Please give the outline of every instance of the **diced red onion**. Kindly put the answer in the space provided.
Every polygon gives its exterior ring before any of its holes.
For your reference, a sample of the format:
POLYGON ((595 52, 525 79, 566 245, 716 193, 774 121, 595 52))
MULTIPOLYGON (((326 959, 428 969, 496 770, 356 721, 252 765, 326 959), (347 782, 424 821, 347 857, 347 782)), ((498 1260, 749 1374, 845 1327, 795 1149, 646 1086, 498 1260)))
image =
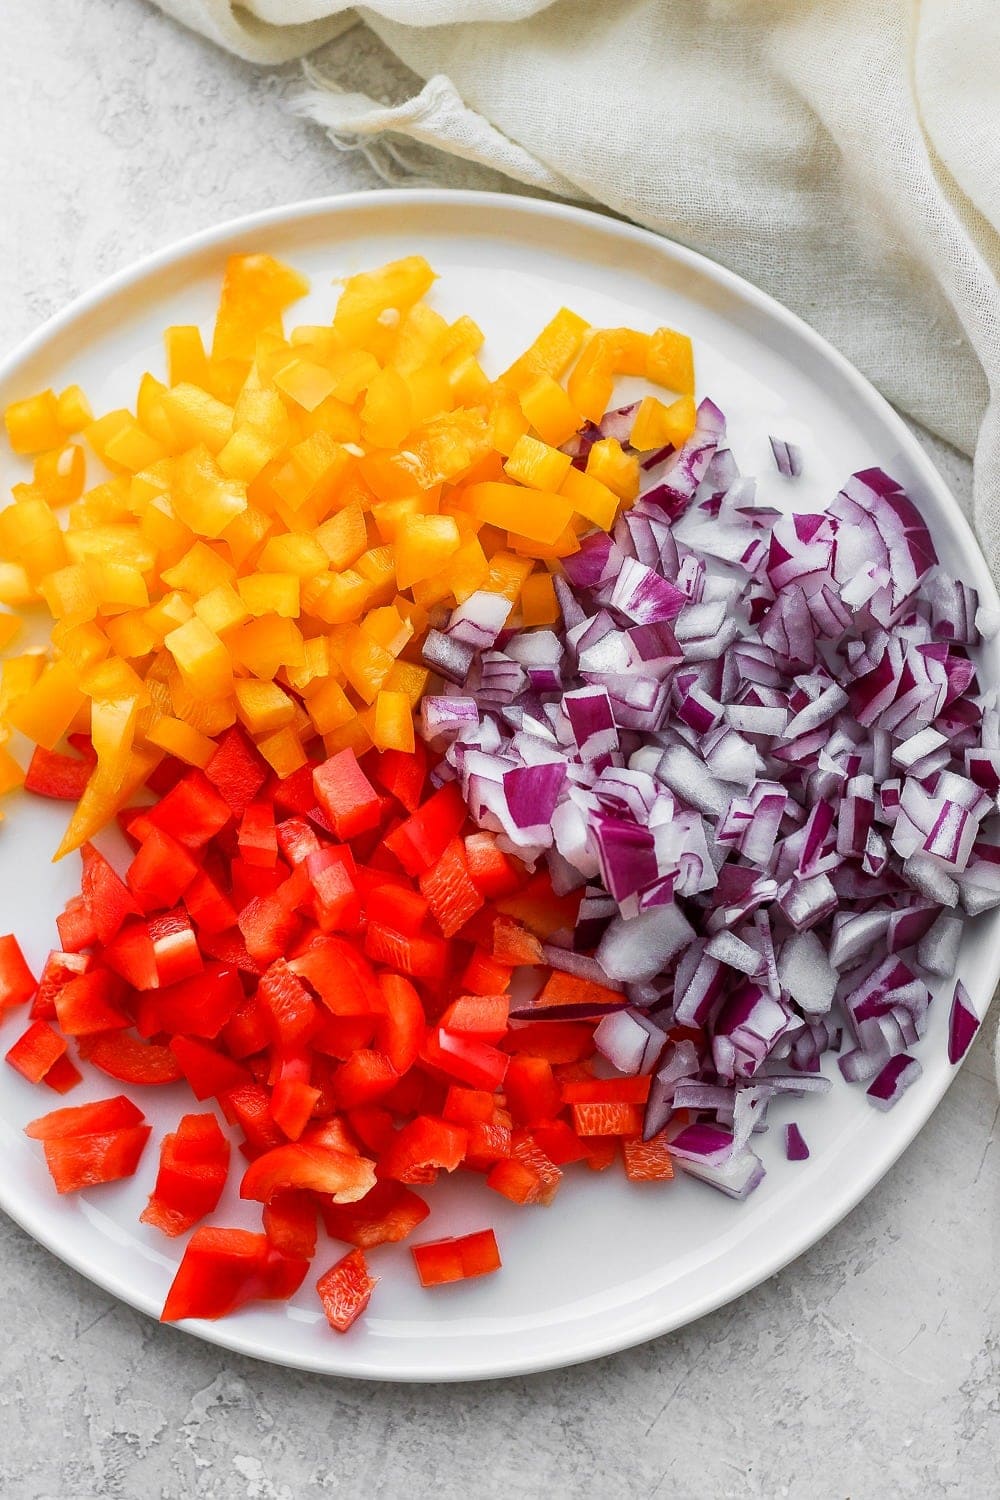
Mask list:
POLYGON ((973 1008, 967 991, 961 981, 957 981, 955 988, 949 1020, 948 1058, 950 1063, 955 1064, 963 1058, 979 1028, 980 1021, 973 1008))
POLYGON ((789 1161, 799 1161, 808 1159, 810 1154, 809 1149, 797 1124, 790 1123, 785 1126, 785 1136, 786 1156, 789 1161))

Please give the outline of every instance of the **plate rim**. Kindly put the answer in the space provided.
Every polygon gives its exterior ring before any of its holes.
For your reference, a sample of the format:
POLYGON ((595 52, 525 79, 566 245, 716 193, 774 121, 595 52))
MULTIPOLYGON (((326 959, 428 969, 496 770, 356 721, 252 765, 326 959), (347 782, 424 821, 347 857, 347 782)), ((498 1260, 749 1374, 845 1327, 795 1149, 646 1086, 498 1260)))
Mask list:
MULTIPOLYGON (((890 403, 848 359, 806 321, 768 293, 702 253, 641 226, 576 205, 517 193, 443 188, 365 189, 288 202, 222 221, 162 246, 95 283, 53 314, 0 359, 0 382, 5 381, 76 321, 142 283, 147 277, 239 235, 257 233, 288 224, 349 215, 374 204, 481 209, 494 205, 525 216, 598 229, 624 246, 644 246, 726 288, 769 321, 782 326, 827 361, 893 432, 905 456, 934 492, 959 545, 981 556, 990 585, 989 606, 1000 608, 1000 596, 969 520, 931 458, 890 403)), ((758 1258, 742 1275, 722 1281, 722 1290, 705 1292, 682 1312, 646 1317, 641 1332, 609 1333, 581 1338, 573 1349, 527 1355, 483 1355, 479 1363, 446 1371, 413 1367, 402 1374, 369 1362, 352 1365, 263 1351, 231 1321, 188 1320, 171 1326, 220 1348, 273 1365, 327 1376, 404 1384, 453 1383, 506 1378, 567 1368, 631 1348, 693 1323, 767 1281, 816 1244, 862 1202, 919 1135, 956 1077, 961 1062, 926 1092, 910 1130, 887 1157, 861 1172, 845 1203, 835 1199, 832 1208, 789 1236, 777 1251, 758 1258)), ((31 1211, 31 1204, 13 1201, 5 1178, 0 1175, 0 1208, 50 1254, 120 1301, 158 1322, 157 1303, 58 1239, 31 1211)), ((1000 947, 992 979, 1000 979, 1000 947)), ((572 260, 574 252, 568 244, 564 253, 572 260)))

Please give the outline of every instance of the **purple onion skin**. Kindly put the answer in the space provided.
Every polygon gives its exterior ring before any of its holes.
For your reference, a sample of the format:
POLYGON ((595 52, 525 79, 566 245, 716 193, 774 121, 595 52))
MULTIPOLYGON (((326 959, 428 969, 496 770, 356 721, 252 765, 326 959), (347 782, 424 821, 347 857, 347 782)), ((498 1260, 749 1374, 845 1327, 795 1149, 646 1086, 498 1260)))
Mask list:
POLYGON ((786 1157, 790 1161, 801 1161, 809 1158, 810 1152, 805 1140, 797 1124, 791 1123, 785 1126, 786 1157))

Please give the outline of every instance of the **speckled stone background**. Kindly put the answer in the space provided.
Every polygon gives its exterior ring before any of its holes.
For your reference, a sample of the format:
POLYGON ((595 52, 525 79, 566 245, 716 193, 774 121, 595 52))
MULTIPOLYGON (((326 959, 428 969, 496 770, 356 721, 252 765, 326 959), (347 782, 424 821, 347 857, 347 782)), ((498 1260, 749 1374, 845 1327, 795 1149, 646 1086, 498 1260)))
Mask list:
MULTIPOLYGON (((0 1500, 193 1500, 305 1500, 309 1497, 585 1497, 589 1500, 722 1500, 726 1497, 863 1500, 948 1496, 976 1500, 1000 1496, 999 1115, 989 1045, 984 1036, 926 1130, 866 1202, 809 1254, 757 1291, 677 1335, 596 1363, 551 1375, 458 1387, 393 1387, 300 1375, 235 1357, 151 1322, 85 1282, 0 1217, 0 1500)), ((282 112, 282 102, 297 82, 295 65, 266 75, 212 50, 137 0, 0 0, 0 155, 4 187, 0 226, 0 348, 5 350, 76 294, 149 250, 225 218, 283 201, 379 185, 364 159, 337 151, 317 129, 282 112)), ((359 28, 330 45, 323 62, 336 76, 387 98, 402 97, 411 79, 359 28)), ((439 179, 460 185, 503 186, 485 172, 441 162, 439 179)), ((960 495, 969 489, 965 461, 935 444, 933 454, 960 495)))

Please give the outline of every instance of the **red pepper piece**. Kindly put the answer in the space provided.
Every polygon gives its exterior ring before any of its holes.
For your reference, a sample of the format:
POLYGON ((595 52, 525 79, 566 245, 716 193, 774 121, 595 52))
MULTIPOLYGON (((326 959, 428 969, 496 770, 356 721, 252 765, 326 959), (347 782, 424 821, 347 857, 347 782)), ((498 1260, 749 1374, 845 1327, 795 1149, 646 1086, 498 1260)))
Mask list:
POLYGON ((201 1226, 192 1235, 171 1286, 161 1316, 161 1321, 170 1322, 190 1318, 217 1319, 254 1300, 284 1300, 295 1293, 308 1271, 308 1260, 284 1256, 270 1245, 266 1235, 243 1230, 201 1226))
POLYGON ((292 972, 305 979, 326 1007, 336 1015, 375 1015, 381 1008, 381 996, 373 967, 354 945, 336 936, 326 936, 315 940, 289 964, 292 972))
POLYGON ((334 1203, 326 1199, 320 1199, 320 1211, 327 1232, 331 1237, 361 1248, 372 1248, 381 1244, 399 1242, 411 1233, 431 1212, 425 1201, 409 1189, 395 1182, 379 1181, 363 1198, 353 1203, 334 1203))
POLYGON ((310 1047, 328 1057, 344 1061, 354 1052, 369 1045, 375 1038, 377 1019, 374 1015, 335 1016, 323 1013, 318 1028, 310 1040, 310 1047))
POLYGON ((506 992, 510 985, 511 970, 509 966, 502 964, 478 946, 473 952, 459 980, 459 984, 463 993, 482 995, 494 995, 506 992))
POLYGON ((316 799, 313 784, 313 765, 307 764, 283 779, 273 779, 273 800, 277 810, 301 817, 307 816, 315 804, 316 799))
POLYGON ((46 749, 39 745, 34 748, 24 783, 25 790, 50 799, 77 802, 82 796, 91 774, 93 763, 82 759, 46 749))
POLYGON ((184 904, 191 920, 199 930, 215 933, 224 932, 237 924, 237 911, 225 893, 206 871, 200 870, 185 892, 184 904))
POLYGON ((249 1081, 246 1070, 203 1041, 177 1035, 171 1040, 170 1047, 196 1098, 202 1100, 212 1097, 221 1097, 249 1081))
POLYGON ((486 1229, 468 1235, 412 1246, 411 1251, 422 1287, 430 1287, 492 1273, 500 1269, 502 1264, 493 1229, 486 1229))
POLYGON ((497 845, 495 836, 488 832, 477 832, 466 836, 464 841, 466 862, 470 877, 485 898, 492 900, 512 894, 523 885, 523 877, 512 862, 497 845))
POLYGON ((309 1122, 320 1097, 320 1090, 310 1085, 310 1066, 308 1058, 293 1058, 285 1061, 272 1093, 271 1110, 274 1120, 287 1138, 294 1141, 299 1139, 309 1122))
POLYGON ((189 850, 200 850, 219 834, 232 819, 233 813, 227 801, 200 770, 193 770, 184 775, 168 793, 153 807, 145 811, 149 821, 189 850))
POLYGON ((630 1104, 644 1104, 648 1098, 651 1081, 648 1076, 631 1076, 605 1079, 591 1078, 563 1082, 561 1091, 563 1104, 619 1103, 630 1104))
POLYGON ((221 736, 215 752, 205 768, 205 777, 225 801, 234 817, 242 818, 245 808, 255 797, 266 780, 266 770, 263 762, 239 728, 234 725, 221 736))
POLYGON ((184 1115, 176 1133, 169 1134, 162 1140, 159 1168, 154 1190, 140 1218, 172 1237, 182 1234, 217 1207, 225 1185, 229 1164, 230 1146, 213 1115, 184 1115))
POLYGON ((421 803, 427 776, 427 751, 422 741, 417 739, 413 752, 390 750, 384 751, 370 758, 371 774, 378 785, 385 793, 394 798, 410 813, 414 812, 421 803))
MULTIPOLYGON (((310 854, 318 852, 322 846, 314 831, 303 817, 293 817, 276 824, 276 835, 280 851, 286 862, 293 867, 304 862, 310 854)), ((309 771, 311 785, 311 768, 302 768, 309 771)))
POLYGON ((0 1020, 4 1017, 9 1011, 31 999, 37 988, 37 982, 28 966, 21 949, 15 937, 9 934, 0 937, 0 1020))
POLYGON ((142 1113, 124 1094, 83 1105, 66 1107, 52 1111, 30 1122, 25 1128, 25 1133, 29 1138, 43 1141, 69 1138, 77 1135, 106 1134, 141 1124, 144 1118, 142 1113))
POLYGON ((107 1031, 127 1028, 130 1024, 128 1016, 119 1008, 124 1002, 124 986, 118 976, 108 969, 92 969, 70 980, 56 995, 55 1004, 60 1029, 66 1036, 85 1036, 107 1031))
POLYGON ((623 1151, 626 1176, 634 1182, 671 1180, 674 1175, 673 1166, 666 1139, 661 1133, 644 1142, 640 1137, 628 1138, 623 1141, 623 1151))
POLYGON ((477 1036, 484 1041, 498 1042, 504 1037, 508 1029, 509 1009, 509 997, 505 994, 490 995, 472 995, 460 996, 447 1007, 440 1017, 440 1024, 452 1033, 477 1036))
POLYGON ((143 840, 127 872, 126 881, 130 890, 147 913, 172 907, 177 903, 198 873, 198 866, 188 851, 168 834, 154 827, 143 840))
POLYGON ((68 1043, 45 1021, 39 1020, 32 1023, 22 1035, 6 1052, 6 1061, 31 1083, 40 1083, 60 1057, 66 1053, 68 1043))
POLYGON ((356 1154, 306 1142, 281 1145, 257 1158, 248 1168, 241 1183, 240 1194, 242 1198, 267 1202, 278 1189, 293 1187, 331 1194, 336 1201, 352 1202, 364 1196, 374 1184, 375 1178, 373 1163, 356 1154))
POLYGON ((491 1044, 473 1036, 454 1034, 441 1026, 428 1033, 423 1045, 421 1055, 429 1064, 455 1079, 476 1088, 494 1090, 502 1086, 510 1058, 491 1044))
POLYGON ((508 1032, 502 1045, 511 1053, 526 1053, 545 1058, 552 1064, 571 1063, 592 1055, 594 1048, 592 1024, 566 1021, 539 1021, 515 1024, 508 1032))
POLYGON ((362 1249, 354 1249, 321 1276, 315 1285, 330 1327, 341 1333, 346 1332, 367 1307, 373 1290, 379 1278, 370 1276, 362 1249))
POLYGON ((179 1080, 183 1074, 174 1056, 168 1047, 144 1042, 125 1032, 117 1031, 94 1037, 86 1046, 86 1060, 110 1076, 122 1082, 147 1086, 170 1084, 179 1080))
POLYGON ((313 770, 313 782, 317 801, 338 839, 351 840, 366 831, 376 829, 382 818, 382 799, 362 770, 353 749, 344 749, 313 770))
POLYGON ((109 863, 92 844, 86 843, 81 848, 82 864, 81 892, 90 912, 98 942, 104 946, 115 938, 126 919, 142 916, 140 908, 130 891, 109 863))
POLYGON ((235 967, 242 973, 257 977, 263 972, 264 965, 250 955, 240 932, 236 928, 219 934, 203 932, 200 937, 200 947, 205 955, 235 967))
POLYGON ((273 869, 278 860, 278 845, 273 808, 269 803, 257 801, 247 805, 236 837, 242 858, 249 864, 266 869, 273 869))
POLYGON ((465 847, 461 839, 457 837, 451 840, 433 866, 422 873, 419 879, 420 888, 445 938, 457 934, 484 904, 483 894, 471 879, 465 857, 465 847))
POLYGON ((289 1189, 276 1192, 263 1208, 263 1226, 270 1244, 283 1254, 293 1258, 311 1260, 316 1251, 317 1233, 317 1204, 313 1195, 303 1190, 289 1189))
POLYGON ((627 1136, 639 1134, 642 1128, 642 1111, 633 1103, 586 1103, 571 1105, 574 1130, 582 1137, 627 1136))
POLYGON ((443 940, 432 937, 409 937, 369 921, 365 937, 365 953, 375 962, 397 970, 413 977, 439 982, 444 979, 448 964, 448 948, 443 940))
POLYGON ((438 1118, 420 1115, 403 1127, 379 1162, 379 1176, 405 1183, 427 1182, 427 1172, 441 1169, 452 1172, 461 1164, 467 1144, 467 1134, 465 1130, 438 1118))
POLYGON ((256 994, 242 999, 222 1029, 222 1041, 225 1052, 238 1059, 247 1058, 262 1051, 270 1045, 273 1035, 269 1010, 257 999, 256 994))
POLYGON ((303 984, 283 959, 278 959, 262 974, 256 995, 270 1012, 275 1040, 284 1048, 294 1047, 312 1033, 318 1023, 318 1013, 303 984))
POLYGON ((369 921, 389 928, 407 936, 415 936, 422 932, 429 913, 429 905, 424 896, 400 882, 386 880, 380 872, 366 872, 369 876, 374 875, 377 881, 366 898, 366 914, 369 921))
POLYGON ((137 1027, 141 1035, 148 1038, 162 1032, 214 1039, 244 1002, 244 994, 239 975, 235 968, 215 962, 207 965, 203 971, 176 984, 144 993, 140 998, 137 1010, 137 1027))
POLYGON ((313 892, 313 903, 317 921, 323 932, 356 931, 361 923, 361 902, 349 868, 354 863, 349 850, 341 852, 340 848, 325 848, 307 856, 304 864, 313 892))
POLYGON ((64 1055, 56 1060, 46 1074, 42 1081, 45 1086, 60 1094, 66 1094, 82 1080, 82 1075, 68 1055, 64 1055))
POLYGON ((581 896, 579 891, 560 897, 554 893, 548 872, 543 870, 534 876, 515 894, 496 900, 497 910, 520 922, 541 939, 546 939, 561 928, 573 929, 577 921, 581 896))
POLYGON ((55 996, 71 979, 88 971, 94 962, 90 956, 52 950, 46 960, 29 1013, 32 1020, 56 1020, 55 996))
POLYGON ((556 1166, 560 1166, 588 1159, 588 1150, 586 1144, 581 1141, 566 1122, 560 1119, 533 1126, 532 1133, 539 1147, 556 1166))
POLYGON ((160 983, 157 967, 157 957, 147 923, 140 921, 131 921, 124 924, 113 942, 105 946, 101 960, 134 989, 145 990, 156 987, 160 983))
POLYGON ((464 1165, 469 1169, 486 1172, 499 1160, 510 1158, 512 1148, 513 1136, 510 1126, 498 1120, 487 1122, 476 1122, 468 1127, 468 1146, 464 1165))
POLYGON ((238 925, 246 946, 247 953, 259 964, 266 966, 291 948, 301 925, 299 917, 284 903, 271 894, 270 896, 252 898, 239 913, 238 925))
POLYGON ((511 1058, 504 1085, 508 1106, 515 1122, 522 1125, 531 1125, 551 1120, 559 1113, 563 1102, 558 1084, 554 1077, 550 1063, 546 1059, 527 1055, 518 1055, 511 1058))
POLYGON ((369 1103, 387 1093, 398 1080, 399 1074, 385 1054, 371 1049, 359 1049, 347 1059, 339 1070, 334 1081, 334 1092, 338 1107, 348 1109, 369 1103))
POLYGON ((465 1126, 492 1121, 497 1102, 494 1094, 485 1090, 474 1089, 454 1085, 449 1087, 443 1110, 443 1118, 450 1122, 465 1126))
POLYGON ((363 1148, 377 1155, 382 1153, 391 1143, 395 1136, 395 1127, 392 1114, 388 1110, 376 1105, 362 1105, 350 1109, 347 1113, 347 1122, 353 1134, 358 1138, 363 1148))
POLYGON ((545 965, 545 958, 541 943, 537 937, 519 924, 508 917, 495 917, 492 934, 494 959, 510 968, 521 966, 545 965))
POLYGON ((592 1015, 602 1015, 610 1009, 623 1007, 624 998, 621 993, 595 982, 558 970, 552 970, 541 992, 532 1003, 532 1010, 542 1018, 565 1016, 566 1019, 580 1019, 592 1015))
POLYGON ((385 846, 396 858, 408 874, 416 877, 427 870, 439 859, 450 842, 461 831, 467 816, 464 801, 456 784, 452 782, 440 788, 422 805, 384 839, 385 846))
MULTIPOLYGON (((68 952, 75 953, 97 944, 97 936, 92 913, 82 896, 74 896, 67 902, 63 912, 56 917, 56 924, 62 949, 68 952)), ((0 976, 0 989, 3 982, 0 976)))
POLYGON ((149 919, 148 930, 152 945, 158 984, 165 987, 200 974, 205 965, 193 929, 183 908, 159 914, 149 919))
POLYGON ((614 1136, 598 1136, 580 1140, 587 1153, 586 1161, 589 1169, 593 1171, 602 1171, 610 1167, 616 1158, 618 1147, 618 1138, 614 1136))
POLYGON ((44 1141, 45 1160, 58 1192, 64 1194, 118 1180, 133 1175, 151 1131, 149 1126, 141 1125, 103 1134, 77 1135, 44 1141))
POLYGON ((275 1123, 270 1110, 270 1095, 267 1089, 248 1079, 238 1087, 219 1096, 219 1102, 228 1121, 241 1129, 248 1145, 255 1154, 271 1150, 283 1143, 282 1135, 275 1123))
POLYGON ((423 1006, 413 985, 400 975, 383 974, 377 979, 382 1012, 377 1029, 379 1044, 398 1075, 405 1073, 416 1062, 426 1031, 423 1006))

